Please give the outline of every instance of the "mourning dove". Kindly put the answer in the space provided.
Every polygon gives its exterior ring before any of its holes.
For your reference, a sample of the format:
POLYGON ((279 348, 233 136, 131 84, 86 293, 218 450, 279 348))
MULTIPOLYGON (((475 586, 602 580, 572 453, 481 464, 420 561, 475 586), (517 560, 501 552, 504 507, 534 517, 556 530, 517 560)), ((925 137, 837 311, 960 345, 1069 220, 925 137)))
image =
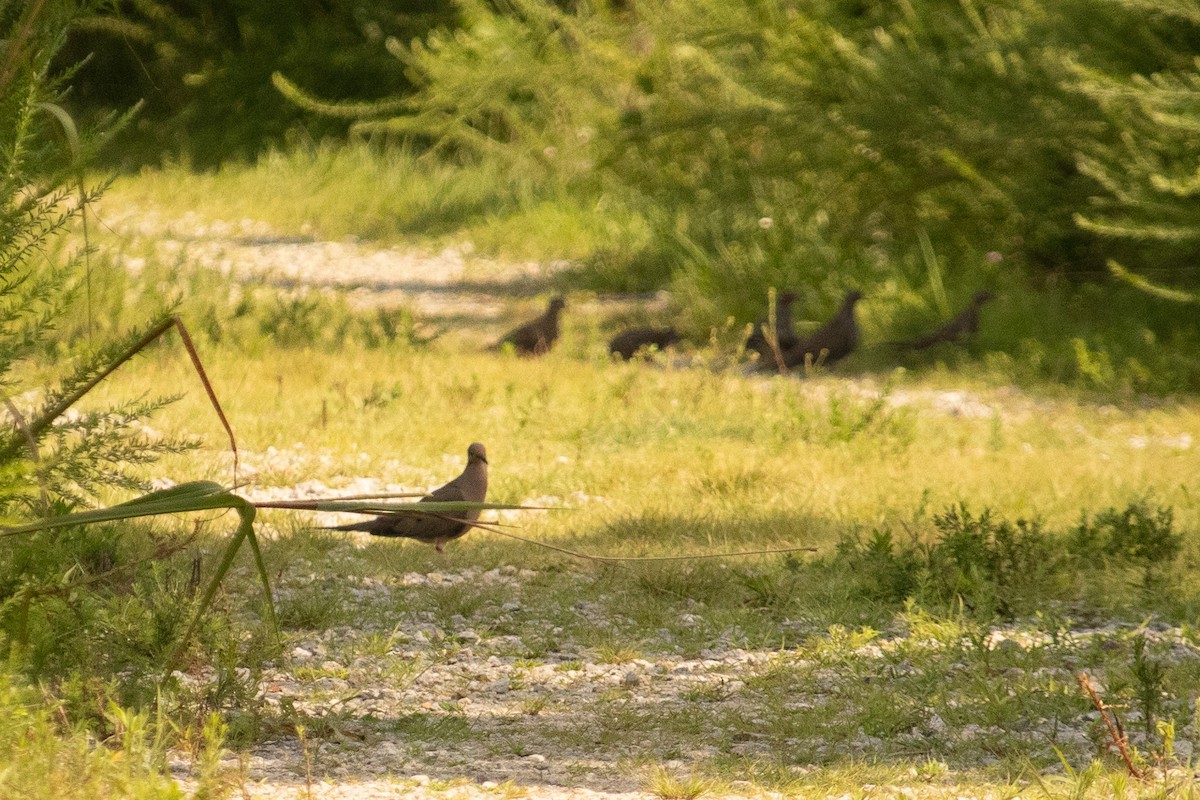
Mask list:
POLYGON ((500 349, 506 344, 511 344, 518 353, 526 355, 541 355, 549 351, 559 336, 559 315, 566 304, 564 297, 556 296, 550 302, 546 312, 537 318, 518 327, 503 336, 492 349, 500 349))
MULTIPOLYGON (((786 352, 798 343, 793 323, 792 306, 798 298, 793 292, 784 292, 776 298, 775 319, 775 335, 780 352, 786 352)), ((745 343, 745 350, 758 352, 764 363, 775 364, 775 356, 764 332, 769 325, 769 318, 765 317, 757 321, 745 343)))
POLYGON ((976 293, 970 304, 959 314, 928 335, 910 341, 898 343, 894 346, 902 349, 923 350, 936 344, 955 342, 964 335, 976 333, 979 327, 981 307, 995 297, 994 292, 984 290, 976 293))
POLYGON ((794 346, 783 352, 784 366, 791 368, 799 367, 809 363, 818 363, 831 364, 850 354, 857 346, 859 338, 859 329, 854 316, 854 306, 863 296, 858 290, 848 292, 840 309, 830 321, 811 335, 801 339, 794 346))
MULTIPOLYGON (((370 520, 329 528, 333 530, 362 531, 378 536, 411 538, 423 542, 433 544, 438 552, 442 554, 444 544, 465 534, 479 517, 479 509, 448 512, 397 512, 385 514, 370 520)), ((486 496, 488 479, 488 462, 485 445, 473 442, 469 447, 467 465, 459 476, 422 498, 419 502, 483 502, 486 496)))
POLYGON ((611 354, 617 355, 626 360, 630 359, 644 347, 656 346, 661 350, 679 341, 680 337, 675 328, 638 327, 625 330, 616 336, 609 342, 609 350, 611 354))

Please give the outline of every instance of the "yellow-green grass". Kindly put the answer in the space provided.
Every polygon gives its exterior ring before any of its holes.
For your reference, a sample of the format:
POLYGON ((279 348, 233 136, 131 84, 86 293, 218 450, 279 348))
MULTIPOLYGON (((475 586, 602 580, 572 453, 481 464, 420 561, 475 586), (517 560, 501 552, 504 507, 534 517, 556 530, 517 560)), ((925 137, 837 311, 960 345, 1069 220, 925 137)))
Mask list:
MULTIPOLYGON (((817 547, 815 566, 774 556, 604 567, 480 529, 449 545, 443 558, 426 545, 309 530, 332 519, 265 510, 259 521, 287 645, 235 661, 253 671, 290 650, 292 642, 341 628, 337 664, 353 665, 358 645, 391 655, 379 641, 434 624, 445 638, 387 679, 403 689, 429 660, 451 657, 457 632, 469 626, 507 663, 558 665, 565 656, 624 670, 637 659, 666 661, 740 648, 770 654, 769 665, 749 671, 741 690, 706 684, 648 712, 614 685, 555 732, 563 755, 593 746, 596 729, 610 751, 626 753, 641 786, 664 795, 781 792, 802 796, 910 791, 918 796, 1010 796, 1012 783, 1055 767, 1060 742, 1043 736, 1061 719, 1075 732, 1087 707, 1070 677, 1081 667, 1112 678, 1112 701, 1136 705, 1136 682, 1128 679, 1134 630, 1123 627, 1107 647, 1069 641, 1072 630, 1108 620, 1182 623, 1180 637, 1191 642, 1197 589, 1185 574, 1197 557, 1200 516, 1192 475, 1200 474, 1200 401, 1091 397, 1044 384, 1017 391, 988 371, 866 372, 867 358, 812 377, 752 375, 728 363, 729 352, 700 352, 693 362, 613 363, 604 351, 607 318, 577 297, 557 350, 541 360, 483 351, 496 331, 456 330, 426 346, 283 348, 262 334, 239 347, 199 342, 210 376, 239 439, 247 492, 301 486, 362 491, 358 477, 415 488, 436 486, 460 471, 469 441, 486 442, 491 460, 490 500, 563 508, 503 518, 523 537, 595 555, 681 556, 795 546, 817 547), (1038 518, 1059 535, 1089 514, 1149 496, 1151 506, 1172 506, 1185 549, 1168 592, 1148 598, 1138 570, 1090 572, 1061 593, 1061 574, 1008 624, 1048 645, 994 653, 984 643, 996 620, 958 603, 905 608, 902 598, 871 595, 836 550, 845 537, 889 530, 899 542, 936 539, 932 516, 959 502, 1009 518, 1038 518), (401 585, 404 574, 510 567, 535 570, 506 584, 401 585), (946 728, 924 740, 910 737, 935 713, 946 728), (396 591, 364 598, 357 590, 367 578, 396 591), (926 613, 948 615, 947 632, 935 634, 926 613), (990 732, 966 738, 970 725, 990 732), (816 704, 788 707, 799 696, 816 704)), ((149 422, 159 432, 203 437, 199 451, 165 459, 147 472, 152 478, 233 480, 225 438, 181 347, 158 347, 121 368, 86 402, 101 405, 146 394, 183 392, 184 397, 149 422)), ((1198 667, 1159 641, 1153 657, 1165 663, 1159 717, 1187 725, 1198 667)), ((273 734, 291 736, 296 721, 255 704, 253 686, 228 707, 233 747, 249 746, 273 734)), ((468 709, 449 696, 412 740, 434 742, 477 737, 468 709)), ((506 746, 530 747, 565 713, 551 692, 522 703, 523 725, 506 746)), ((255 630, 260 588, 246 559, 232 573, 220 601, 255 630)), ((303 717, 313 739, 337 739, 339 716, 303 717)), ((214 562, 215 538, 234 525, 218 517, 206 521, 205 569, 214 562)), ((1076 737, 1063 744, 1073 765, 1084 766, 1094 752, 1076 737)), ((1109 772, 1091 788, 1092 796, 1118 796, 1109 772)), ((186 577, 191 563, 168 567, 186 577)), ((1148 758, 1158 741, 1142 738, 1148 758)))
MULTIPOLYGON (((1081 511, 1120 506, 1142 494, 1175 508, 1179 526, 1193 530, 1199 520, 1193 475, 1200 473, 1200 409, 1194 401, 1109 405, 1060 396, 1040 398, 981 384, 963 388, 947 375, 916 383, 898 375, 881 387, 879 379, 747 377, 738 372, 611 363, 556 353, 536 361, 485 352, 432 350, 355 350, 334 354, 278 350, 254 357, 208 353, 209 370, 257 483, 284 486, 316 478, 332 486, 363 475, 411 485, 429 485, 455 475, 469 441, 486 442, 492 461, 490 500, 572 506, 572 511, 524 517, 522 535, 556 541, 576 540, 591 552, 656 554, 791 544, 829 546, 841 533, 912 520, 919 511, 938 511, 958 501, 1013 517, 1036 517, 1060 529, 1075 522, 1081 511), (637 533, 647 520, 656 521, 653 537, 637 533), (283 457, 265 457, 269 447, 287 451, 283 457)), ((222 433, 180 349, 130 364, 106 384, 101 396, 125 396, 153 389, 187 390, 187 395, 153 424, 170 432, 203 435, 206 447, 197 455, 170 459, 155 469, 163 477, 232 479, 222 433)))
MULTIPOLYGON (((1188 559, 1196 558, 1198 513, 1191 476, 1197 474, 1200 415, 1195 401, 1101 404, 1063 393, 1035 396, 951 375, 760 377, 733 370, 608 362, 590 330, 569 324, 561 350, 536 360, 480 351, 463 339, 422 349, 347 350, 337 354, 274 349, 253 357, 220 350, 205 353, 210 375, 237 432, 248 478, 258 489, 319 481, 334 490, 361 476, 424 488, 458 473, 469 441, 485 441, 491 458, 491 500, 562 506, 570 510, 518 515, 519 535, 596 555, 682 555, 812 544, 828 559, 843 536, 879 528, 931 538, 930 515, 958 502, 1013 518, 1035 516, 1060 533, 1089 513, 1145 496, 1174 508, 1188 559)), ((626 690, 613 686, 564 722, 554 694, 525 712, 515 746, 538 740, 552 722, 564 754, 596 746, 630 755, 629 770, 647 790, 662 796, 780 791, 791 796, 1011 797, 1015 790, 1064 797, 1082 786, 1079 778, 1051 778, 1039 789, 1031 776, 1055 769, 1057 741, 1038 738, 1060 716, 1075 726, 1087 707, 1070 677, 1079 668, 1108 675, 1114 697, 1137 705, 1130 675, 1132 627, 1106 638, 1070 640, 1071 617, 1093 620, 1126 593, 1136 609, 1122 619, 1140 623, 1137 585, 1098 572, 1100 606, 1053 604, 1015 625, 1042 643, 1025 649, 987 646, 990 621, 971 621, 962 607, 946 621, 850 593, 840 572, 798 571, 777 557, 616 567, 580 564, 566 556, 479 530, 448 546, 445 558, 412 542, 358 540, 304 529, 314 518, 267 511, 262 530, 279 532, 265 549, 286 634, 306 638, 340 625, 354 629, 337 663, 353 664, 357 647, 390 650, 375 640, 434 623, 452 639, 464 626, 513 641, 494 650, 507 664, 558 664, 565 650, 615 667, 639 658, 701 658, 711 648, 741 647, 773 654, 766 666, 746 671, 744 687, 703 686, 654 711, 629 702, 626 690), (449 572, 506 565, 536 570, 510 584, 418 585, 367 601, 353 593, 363 576, 393 584, 402 573, 449 572), (911 737, 934 713, 947 727, 926 741, 911 737), (968 739, 967 726, 991 731, 968 739)), ((222 433, 180 348, 169 348, 134 361, 106 383, 96 402, 148 391, 187 391, 152 424, 163 432, 204 436, 200 452, 164 460, 154 476, 231 480, 222 433)), ((1165 664, 1160 715, 1186 723, 1197 667, 1162 642, 1152 656, 1165 664)), ((1111 759, 1079 797, 1137 795, 1111 759)), ((436 718, 459 725, 415 738, 476 736, 464 707, 448 701, 436 718)), ((243 567, 228 585, 229 596, 257 603, 252 573, 243 567)), ((266 731, 291 724, 261 711, 237 709, 266 731)), ((1076 738, 1068 749, 1069 762, 1082 769, 1093 752, 1076 738)), ((320 730, 336 739, 338 718, 330 715, 320 730)), ((395 685, 407 687, 414 673, 401 670, 395 685)))
POLYGON ((46 702, 49 697, 45 686, 38 691, 13 684, 8 675, 0 675, 0 709, 3 713, 0 734, 0 798, 18 800, 108 800, 113 797, 166 800, 227 796, 228 786, 218 773, 223 726, 215 715, 188 731, 172 730, 167 719, 113 706, 105 709, 105 717, 115 734, 102 744, 87 729, 68 726, 63 709, 46 702), (167 748, 174 737, 193 740, 195 773, 192 792, 186 792, 166 773, 167 748))
POLYGON ((271 224, 279 233, 333 239, 350 236, 389 243, 468 241, 481 251, 513 258, 581 258, 618 241, 641 241, 647 234, 646 226, 616 199, 563 187, 540 172, 497 161, 461 166, 418 156, 403 149, 378 149, 361 143, 268 153, 252 165, 232 163, 212 172, 198 174, 177 165, 118 178, 99 207, 133 208, 177 218, 192 212, 211 219, 233 220, 247 218, 271 224))

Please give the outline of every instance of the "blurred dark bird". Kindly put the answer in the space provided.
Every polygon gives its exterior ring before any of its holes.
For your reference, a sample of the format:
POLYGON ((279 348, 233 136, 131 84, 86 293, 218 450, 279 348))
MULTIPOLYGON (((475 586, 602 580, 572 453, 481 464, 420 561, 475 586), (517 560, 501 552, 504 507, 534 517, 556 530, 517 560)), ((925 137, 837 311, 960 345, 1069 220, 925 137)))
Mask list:
MULTIPOLYGON (((792 306, 798 298, 792 291, 781 293, 776 299, 775 312, 775 334, 780 352, 784 353, 798 344, 799 340, 795 332, 792 311, 792 306)), ((745 343, 745 350, 759 352, 761 364, 775 364, 775 355, 764 332, 769 328, 770 318, 765 316, 757 321, 745 343)))
POLYGON ((995 298, 995 294, 987 289, 976 293, 969 305, 959 314, 928 335, 912 340, 896 343, 895 347, 908 350, 921 350, 940 343, 953 343, 966 335, 975 333, 979 330, 981 306, 995 298))
POLYGON ((626 360, 633 358, 641 350, 655 345, 660 351, 680 341, 680 335, 673 327, 637 327, 623 331, 615 336, 609 343, 609 350, 611 354, 617 355, 626 360))
POLYGON ((527 355, 541 355, 549 351, 559 336, 559 321, 560 313, 566 305, 564 297, 556 296, 550 300, 547 311, 537 318, 518 327, 507 333, 493 346, 493 350, 502 349, 505 344, 511 344, 517 353, 527 355))
MULTIPOLYGON (((326 528, 331 530, 362 531, 376 536, 409 538, 434 545, 437 552, 442 553, 444 544, 467 533, 479 517, 480 510, 434 512, 409 512, 401 511, 385 514, 367 521, 326 528)), ((485 445, 473 442, 469 447, 467 465, 459 476, 422 498, 419 502, 483 502, 486 497, 488 478, 488 462, 485 445)))
POLYGON ((855 350, 858 344, 860 333, 854 314, 855 305, 862 298, 862 294, 856 290, 848 292, 839 310, 829 322, 809 336, 799 339, 797 343, 783 353, 784 366, 788 368, 802 367, 807 363, 829 365, 845 357, 855 350))

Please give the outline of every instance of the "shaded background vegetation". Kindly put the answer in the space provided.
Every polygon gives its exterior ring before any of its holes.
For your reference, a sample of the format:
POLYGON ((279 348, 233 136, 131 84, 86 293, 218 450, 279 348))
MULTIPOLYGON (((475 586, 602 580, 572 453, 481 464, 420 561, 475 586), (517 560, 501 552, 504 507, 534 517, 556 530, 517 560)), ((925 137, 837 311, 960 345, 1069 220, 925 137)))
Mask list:
MULTIPOLYGON (((1200 20, 1187 3, 1136 0, 877 3, 819 2, 557 4, 542 0, 411 3, 190 3, 139 1, 117 3, 78 23, 61 58, 66 64, 93 53, 76 77, 71 109, 87 118, 144 100, 146 104, 110 156, 127 165, 176 161, 207 168, 350 136, 415 157, 440 188, 456 180, 445 169, 465 171, 481 187, 475 195, 459 191, 432 214, 395 209, 397 219, 368 226, 368 236, 416 230, 445 234, 475 221, 538 205, 582 208, 608 221, 603 240, 579 254, 578 286, 622 291, 671 287, 691 326, 701 332, 726 318, 754 319, 769 286, 799 291, 808 319, 818 319, 854 286, 886 305, 884 325, 902 331, 949 312, 983 285, 1016 294, 1063 291, 1029 317, 1066 320, 1057 351, 1043 358, 1084 375, 1093 351, 1121 378, 1108 385, 1161 392, 1197 386, 1197 336, 1191 308, 1200 274, 1196 260, 1197 72, 1200 20), (1092 323, 1119 281, 1157 294, 1152 313, 1092 323), (1165 363, 1161 348, 1186 356, 1165 363), (1097 284, 1099 293, 1075 293, 1084 284, 1097 284)), ((1051 338, 1047 331, 1010 329, 1005 350, 1024 360, 1051 338)), ((562 240, 573 239, 571 226, 556 219, 562 240)), ((349 182, 357 166, 335 165, 349 182)))
POLYGON ((269 146, 283 144, 288 133, 315 138, 345 133, 345 125, 313 119, 280 96, 269 84, 272 71, 284 69, 321 92, 373 98, 411 90, 411 84, 383 48, 384 38, 394 36, 406 41, 437 26, 456 24, 457 12, 447 0, 415 0, 403 3, 297 0, 285 2, 159 2, 155 0, 115 0, 78 19, 57 60, 62 67, 86 61, 73 80, 72 110, 84 119, 105 111, 145 104, 136 119, 104 154, 111 163, 126 167, 174 158, 207 169, 227 160, 252 158, 269 146))

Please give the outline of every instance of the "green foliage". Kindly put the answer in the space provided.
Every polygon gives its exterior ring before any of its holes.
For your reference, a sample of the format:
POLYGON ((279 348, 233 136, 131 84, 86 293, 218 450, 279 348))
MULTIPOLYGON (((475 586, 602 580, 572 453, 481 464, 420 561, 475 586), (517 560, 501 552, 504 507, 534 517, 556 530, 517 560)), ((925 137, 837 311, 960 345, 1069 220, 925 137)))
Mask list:
POLYGON ((1119 563, 1139 565, 1144 569, 1144 582, 1149 589, 1156 574, 1178 556, 1182 548, 1182 535, 1173 532, 1173 509, 1166 507, 1150 508, 1147 500, 1138 500, 1120 511, 1112 507, 1090 518, 1085 514, 1068 538, 1068 546, 1073 556, 1083 560, 1097 559, 1119 563))
POLYGON ((44 693, 5 674, 0 677, 0 762, 4 766, 0 781, 0 797, 34 800, 107 800, 111 798, 157 798, 164 800, 221 796, 225 788, 214 767, 221 754, 222 730, 218 720, 208 718, 197 742, 198 784, 187 794, 170 776, 167 769, 168 750, 173 732, 170 720, 114 705, 102 708, 103 726, 113 735, 107 746, 98 745, 94 735, 80 726, 68 722, 62 707, 46 703, 44 693))
MULTIPOLYGON (((0 280, 0 392, 9 422, 0 441, 0 502, 6 523, 54 514, 55 521, 6 526, 0 546, 0 643, 9 666, 36 678, 94 726, 128 726, 145 722, 134 713, 107 721, 105 703, 121 694, 138 703, 152 702, 161 670, 203 624, 217 587, 253 518, 253 509, 204 494, 201 509, 238 508, 243 523, 202 596, 193 597, 192 577, 182 580, 167 561, 189 546, 191 538, 164 530, 152 532, 111 522, 190 509, 175 489, 105 512, 67 513, 101 494, 145 485, 132 472, 163 454, 180 454, 190 443, 152 433, 141 421, 171 398, 146 398, 75 409, 77 403, 149 334, 137 325, 95 336, 90 311, 75 334, 81 340, 47 366, 39 357, 55 346, 56 328, 74 307, 91 300, 87 276, 79 258, 58 248, 58 236, 82 219, 99 190, 85 188, 78 176, 99 138, 95 131, 79 131, 59 103, 64 87, 50 65, 72 18, 91 9, 74 3, 42 2, 16 6, 0 2, 0 108, 0 280)), ((140 761, 140 730, 124 741, 135 766, 113 772, 111 780, 127 780, 151 766, 140 761)), ((76 774, 77 794, 61 788, 60 796, 104 796, 109 776, 93 784, 76 774)), ((43 764, 46 775, 57 775, 62 768, 54 755, 43 764)), ((145 789, 173 795, 173 784, 145 789)), ((23 773, 6 766, 3 781, 23 773)), ((13 796, 45 796, 33 790, 13 796)), ((76 768, 89 763, 73 755, 76 768)))
POLYGON ((591 133, 574 125, 615 117, 614 109, 607 102, 618 87, 606 83, 627 59, 605 42, 613 33, 613 15, 590 7, 572 15, 540 0, 516 0, 500 11, 484 1, 470 0, 461 4, 464 25, 461 30, 438 29, 408 45, 395 38, 387 40, 388 51, 401 60, 420 91, 411 97, 379 103, 327 104, 311 97, 286 72, 275 75, 275 86, 293 101, 315 112, 356 118, 355 132, 382 134, 427 142, 437 151, 468 155, 492 154, 547 175, 561 164, 578 171, 587 167, 576 159, 587 157, 591 133))
POLYGON ((1046 600, 1068 600, 1091 596, 1089 585, 1119 587, 1130 569, 1143 569, 1147 584, 1153 571, 1159 580, 1158 588, 1177 577, 1170 571, 1181 550, 1181 537, 1172 531, 1173 510, 1168 507, 1150 508, 1145 500, 1136 500, 1122 510, 1109 509, 1089 518, 1086 514, 1067 535, 1045 530, 1039 522, 1020 519, 1013 523, 986 510, 973 516, 962 503, 932 517, 933 532, 928 542, 914 537, 906 542, 897 542, 889 530, 875 530, 868 539, 843 538, 829 564, 851 575, 855 593, 868 600, 887 603, 917 600, 945 610, 960 603, 971 614, 986 620, 996 616, 1009 619, 1038 610, 1046 600))
POLYGON ((1139 705, 1145 732, 1150 735, 1156 728, 1155 723, 1162 703, 1164 670, 1162 664, 1147 652, 1147 642, 1144 635, 1139 635, 1133 639, 1133 656, 1130 668, 1134 681, 1135 695, 1139 705))
MULTIPOLYGON (((874 300, 942 313, 983 285, 1016 287, 1022 274, 1041 281, 1047 273, 1099 278, 1116 252, 1092 202, 1098 192, 1116 193, 1115 208, 1136 199, 1119 170, 1140 169, 1162 198, 1144 202, 1147 220, 1173 195, 1178 214, 1190 214, 1187 157, 1155 172, 1152 155, 1165 148, 1188 153, 1187 84, 1195 36, 1162 19, 1185 11, 1165 2, 1162 16, 1144 13, 1146 3, 1076 0, 1051 6, 1029 0, 881 5, 817 3, 798 8, 789 3, 580 4, 567 11, 547 0, 522 0, 497 9, 479 1, 465 4, 460 29, 436 31, 407 47, 391 39, 387 45, 413 76, 416 93, 373 104, 317 101, 315 88, 283 70, 275 84, 309 110, 356 119, 355 127, 433 149, 451 163, 499 163, 528 175, 533 198, 580 193, 600 205, 632 210, 649 234, 613 237, 588 255, 584 271, 589 286, 625 290, 672 286, 695 331, 719 327, 729 314, 746 321, 758 316, 768 287, 797 291, 808 320, 816 320, 851 286, 874 300), (1117 108, 1160 106, 1137 130, 1145 146, 1113 126, 1117 108), (1102 81, 1105 75, 1149 75, 1166 71, 1169 76, 1132 80, 1149 88, 1137 98, 1102 81), (1154 139, 1159 116, 1176 132, 1154 139)), ((1110 370, 1085 338, 1054 353, 1085 382, 1115 386, 1154 384, 1161 371, 1145 357, 1114 353, 1110 370)), ((1181 248, 1162 269, 1191 270, 1181 248)), ((1175 327, 1150 348, 1160 352, 1175 327)))
POLYGON ((175 452, 184 444, 172 441, 155 443, 129 435, 138 419, 161 405, 159 401, 136 401, 117 408, 83 413, 51 425, 63 410, 63 401, 105 369, 112 357, 141 335, 136 331, 115 336, 103 346, 90 349, 63 363, 58 384, 31 392, 23 376, 74 299, 69 290, 73 274, 82 270, 77 258, 53 259, 55 238, 80 217, 99 189, 71 188, 82 165, 77 159, 91 148, 79 145, 79 134, 71 125, 69 147, 59 145, 63 116, 43 112, 58 101, 63 89, 48 69, 76 7, 73 3, 46 3, 28 7, 23 15, 3 17, 3 38, 12 42, 0 63, 0 175, 0 305, 0 385, 12 425, 4 435, 0 472, 5 478, 0 495, 10 513, 19 497, 43 504, 51 499, 75 500, 115 481, 133 483, 119 464, 146 460, 165 452, 175 452), (41 489, 40 501, 29 491, 35 486, 41 489), (28 392, 23 398, 12 399, 18 392, 28 392))
POLYGON ((1059 66, 1045 46, 1064 19, 1016 2, 981 13, 970 4, 957 11, 877 11, 862 20, 832 5, 801 12, 780 4, 704 4, 678 8, 651 4, 640 7, 635 20, 587 6, 569 14, 538 0, 525 0, 500 14, 479 3, 468 6, 463 31, 392 50, 419 76, 420 91, 404 104, 408 113, 360 123, 490 155, 498 149, 552 171, 557 180, 572 180, 593 164, 603 166, 612 191, 634 195, 651 221, 672 270, 681 270, 698 295, 714 289, 721 296, 777 284, 819 293, 870 281, 915 253, 924 231, 950 261, 977 260, 986 250, 1013 251, 1016 236, 1043 262, 1058 264, 1071 226, 1060 209, 1055 223, 1046 214, 1065 205, 1049 191, 1072 192, 1071 181, 1049 180, 1070 165, 1083 100, 1059 88, 1048 72, 1059 66), (477 85, 480 74, 490 82, 485 92, 477 85), (1033 218, 1050 233, 1029 228, 1033 218))
POLYGON ((838 545, 836 558, 861 579, 859 590, 866 599, 891 603, 900 602, 914 595, 919 585, 920 554, 914 547, 898 547, 891 532, 887 530, 876 530, 864 541, 844 537, 838 545))
POLYGON ((145 100, 143 112, 109 155, 125 164, 178 159, 208 168, 231 158, 249 158, 287 137, 310 141, 346 132, 345 123, 303 119, 300 111, 271 87, 271 72, 282 69, 316 91, 336 96, 373 92, 376 97, 409 90, 410 84, 382 47, 385 38, 393 35, 405 41, 425 34, 433 25, 452 24, 457 16, 452 3, 434 0, 398 8, 393 2, 337 0, 319 4, 262 0, 252 2, 157 0, 120 0, 97 10, 77 23, 62 57, 68 63, 89 59, 77 76, 73 110, 84 117, 145 100))
POLYGON ((1190 5, 1164 1, 1109 0, 1115 14, 1127 9, 1156 19, 1163 34, 1154 43, 1162 68, 1130 75, 1076 64, 1077 90, 1096 102, 1120 137, 1114 143, 1085 150, 1079 167, 1094 179, 1101 189, 1087 207, 1080 207, 1075 217, 1080 227, 1106 239, 1110 270, 1117 276, 1164 299, 1197 303, 1196 287, 1200 286, 1200 267, 1195 262, 1195 245, 1200 236, 1200 213, 1196 212, 1200 186, 1197 178, 1200 156, 1196 133, 1200 128, 1200 71, 1191 57, 1200 38, 1200 19, 1190 5))
POLYGON ((1037 522, 1017 520, 1015 524, 1003 519, 995 520, 989 510, 973 517, 964 506, 956 506, 932 518, 939 537, 927 550, 926 564, 929 574, 929 591, 944 603, 959 598, 973 611, 986 617, 995 614, 1010 618, 1022 603, 1028 604, 1031 596, 1039 591, 1054 590, 1053 582, 1048 578, 1063 571, 1056 563, 1062 547, 1056 548, 1037 522))

